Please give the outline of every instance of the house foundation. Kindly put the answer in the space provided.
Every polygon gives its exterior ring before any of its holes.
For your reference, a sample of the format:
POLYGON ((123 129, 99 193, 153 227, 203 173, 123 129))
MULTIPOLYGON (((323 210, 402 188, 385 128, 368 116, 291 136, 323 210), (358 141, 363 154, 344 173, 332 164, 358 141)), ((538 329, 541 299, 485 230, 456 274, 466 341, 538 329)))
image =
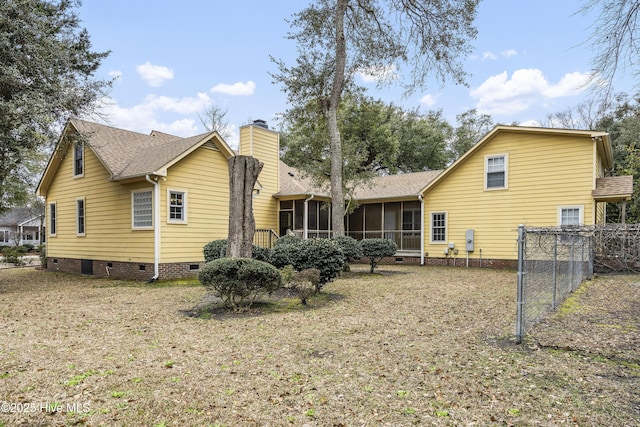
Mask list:
MULTIPOLYGON (((69 273, 76 273, 91 275, 98 277, 145 281, 150 280, 154 274, 154 263, 144 263, 77 259, 49 257, 47 260, 47 271, 59 271, 69 273)), ((204 264, 204 260, 184 263, 171 263, 159 264, 159 280, 166 280, 182 278, 196 277, 199 270, 204 264)))

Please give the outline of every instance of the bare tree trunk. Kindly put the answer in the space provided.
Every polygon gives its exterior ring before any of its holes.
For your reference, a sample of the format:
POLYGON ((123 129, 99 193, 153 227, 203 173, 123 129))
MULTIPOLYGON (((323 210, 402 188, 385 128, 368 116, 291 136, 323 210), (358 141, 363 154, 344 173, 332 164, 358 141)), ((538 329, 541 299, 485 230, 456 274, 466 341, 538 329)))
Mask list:
POLYGON ((331 166, 330 168, 331 178, 332 220, 332 228, 334 236, 345 235, 344 222, 344 218, 345 210, 344 205, 343 182, 343 162, 341 144, 341 139, 337 122, 337 110, 339 106, 344 85, 344 79, 346 59, 346 43, 344 31, 344 20, 346 13, 348 0, 338 0, 337 4, 334 24, 336 29, 336 69, 334 75, 332 90, 328 104, 327 114, 326 118, 330 140, 331 166))
POLYGON ((264 164, 253 157, 247 156, 234 156, 229 159, 230 194, 229 201, 229 226, 226 257, 252 258, 252 247, 255 230, 255 221, 252 206, 253 189, 264 164))

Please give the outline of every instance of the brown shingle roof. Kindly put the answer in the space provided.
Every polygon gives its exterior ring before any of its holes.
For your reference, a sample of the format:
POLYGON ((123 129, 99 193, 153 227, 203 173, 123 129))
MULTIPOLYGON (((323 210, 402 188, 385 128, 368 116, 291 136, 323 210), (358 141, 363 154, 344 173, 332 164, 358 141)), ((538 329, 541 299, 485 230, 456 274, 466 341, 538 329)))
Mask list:
POLYGON ((154 131, 149 135, 117 128, 77 119, 71 119, 71 124, 85 139, 88 144, 111 174, 113 179, 119 179, 157 172, 194 146, 215 134, 212 132, 185 138, 172 135, 157 131, 154 131))
MULTIPOLYGON (((354 195, 355 199, 360 201, 380 199, 416 197, 420 194, 422 189, 443 171, 437 170, 385 176, 374 177, 368 185, 357 188, 354 195)), ((314 184, 311 179, 304 176, 304 174, 297 169, 280 162, 280 192, 276 194, 276 197, 307 195, 314 195, 322 197, 330 197, 327 189, 323 189, 314 184)))
POLYGON ((355 193, 356 200, 381 199, 414 196, 416 197, 421 194, 423 188, 440 174, 443 170, 432 170, 428 171, 401 174, 375 177, 368 186, 358 188, 355 193))
POLYGON ((596 178, 596 189, 591 193, 596 201, 618 201, 631 199, 633 192, 633 176, 615 176, 611 177, 596 178))

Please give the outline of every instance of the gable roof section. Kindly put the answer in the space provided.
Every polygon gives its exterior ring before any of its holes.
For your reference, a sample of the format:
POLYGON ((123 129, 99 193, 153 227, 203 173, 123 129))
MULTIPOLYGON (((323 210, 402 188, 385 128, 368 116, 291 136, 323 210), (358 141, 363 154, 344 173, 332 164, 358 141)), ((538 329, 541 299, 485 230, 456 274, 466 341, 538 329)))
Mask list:
POLYGON ((614 202, 626 200, 630 200, 633 193, 633 176, 615 176, 611 177, 596 178, 596 188, 592 192, 594 199, 599 202, 614 202))
MULTIPOLYGON (((389 199, 396 199, 417 198, 421 193, 422 188, 438 176, 443 171, 437 170, 375 177, 365 186, 361 186, 355 191, 354 198, 359 201, 369 201, 389 199)), ((323 198, 330 198, 329 193, 316 185, 298 169, 289 166, 280 161, 280 191, 274 196, 278 198, 297 196, 315 196, 323 198)))
POLYGON ((603 161, 603 166, 608 169, 613 166, 613 159, 611 142, 608 133, 597 131, 566 129, 514 126, 509 126, 497 125, 451 165, 441 174, 421 189, 421 193, 427 192, 434 187, 462 164, 478 150, 502 132, 511 132, 528 133, 542 135, 555 135, 582 136, 596 142, 597 149, 603 161))
POLYGON ((93 151, 114 181, 127 179, 147 175, 166 175, 166 169, 174 164, 207 142, 212 141, 226 158, 233 156, 233 151, 217 132, 211 132, 187 138, 180 137, 157 131, 153 131, 148 135, 78 119, 71 119, 64 128, 54 152, 40 181, 38 188, 38 194, 45 194, 57 169, 65 155, 65 144, 68 137, 78 134, 86 144, 93 151))

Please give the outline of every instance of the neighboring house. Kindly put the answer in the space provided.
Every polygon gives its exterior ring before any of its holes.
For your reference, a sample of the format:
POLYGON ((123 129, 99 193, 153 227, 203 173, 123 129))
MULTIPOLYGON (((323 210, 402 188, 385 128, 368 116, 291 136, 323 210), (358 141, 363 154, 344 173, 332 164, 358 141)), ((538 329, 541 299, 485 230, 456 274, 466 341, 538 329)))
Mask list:
POLYGON ((43 216, 39 216, 29 209, 24 206, 19 208, 12 208, 0 216, 0 246, 18 246, 26 244, 30 244, 34 246, 39 246, 42 242, 41 237, 41 229, 43 225, 43 216))
MULTIPOLYGON (((195 274, 203 262, 202 247, 211 240, 225 238, 228 231, 228 158, 235 154, 215 131, 185 139, 157 132, 146 135, 75 119, 68 122, 37 190, 47 200, 48 269, 143 279, 176 277, 195 274)), ((628 201, 632 193, 632 177, 604 178, 604 171, 612 167, 611 141, 605 132, 497 126, 446 170, 377 177, 354 193, 357 206, 345 219, 347 234, 357 238, 385 238, 395 240, 400 251, 391 261, 426 264, 450 264, 467 257, 470 265, 514 266, 517 258, 517 226, 521 223, 534 226, 589 225, 605 222, 606 203, 628 201)), ((239 154, 252 155, 265 163, 254 191, 254 212, 257 228, 280 236, 290 231, 305 238, 332 236, 329 191, 318 187, 296 170, 278 160, 279 138, 261 120, 240 128, 239 154)))
MULTIPOLYGON (((203 246, 211 240, 226 238, 228 230, 228 202, 229 186, 228 159, 235 154, 216 132, 182 138, 155 131, 147 135, 75 119, 71 119, 66 125, 38 186, 38 194, 46 198, 48 269, 98 275, 139 279, 168 278, 195 274, 203 261, 203 246)), ((262 121, 240 128, 240 154, 252 154, 265 163, 255 191, 254 212, 257 229, 277 229, 276 201, 270 195, 277 191, 279 140, 277 133, 267 129, 262 121)))

